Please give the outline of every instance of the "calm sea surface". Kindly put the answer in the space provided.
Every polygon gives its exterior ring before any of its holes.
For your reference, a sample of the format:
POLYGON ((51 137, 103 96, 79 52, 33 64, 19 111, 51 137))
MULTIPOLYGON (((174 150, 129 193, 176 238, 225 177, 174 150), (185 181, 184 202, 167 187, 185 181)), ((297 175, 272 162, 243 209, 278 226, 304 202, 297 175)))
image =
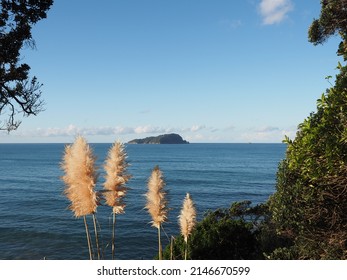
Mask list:
MULTIPOLYGON (((266 201, 275 189, 275 178, 278 164, 284 157, 286 146, 282 144, 191 144, 187 145, 127 145, 128 160, 131 165, 128 170, 133 176, 128 185, 131 189, 126 196, 126 213, 117 216, 116 235, 116 259, 152 259, 157 252, 157 230, 150 225, 150 217, 144 209, 145 203, 144 195, 147 190, 147 180, 154 166, 158 164, 164 174, 167 186, 170 211, 168 223, 164 225, 163 242, 166 246, 169 236, 178 234, 177 218, 185 195, 188 191, 195 201, 200 220, 208 209, 215 209, 221 207, 229 207, 233 201, 250 200, 255 204, 266 201)), ((63 195, 64 185, 60 179, 63 174, 60 166, 65 144, 0 144, 0 259, 88 259, 88 251, 83 220, 74 218, 72 212, 67 209, 69 202, 63 195)), ((105 249, 106 259, 110 254, 111 227, 112 223, 111 209, 105 206, 99 206, 97 216, 100 227, 102 244, 105 249)), ((97 164, 101 167, 111 144, 91 144, 98 159, 97 164)), ((103 181, 102 167, 97 189, 101 189, 103 181)))

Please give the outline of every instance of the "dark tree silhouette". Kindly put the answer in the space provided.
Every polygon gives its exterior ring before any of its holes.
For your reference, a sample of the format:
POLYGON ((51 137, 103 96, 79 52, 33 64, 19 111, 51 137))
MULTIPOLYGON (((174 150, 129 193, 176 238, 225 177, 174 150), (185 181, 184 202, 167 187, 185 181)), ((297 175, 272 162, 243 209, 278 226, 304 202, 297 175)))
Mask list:
POLYGON ((47 12, 53 3, 53 0, 1 0, 0 9, 1 7, 0 16, 0 116, 6 120, 0 120, 0 130, 4 130, 11 131, 17 129, 21 122, 15 117, 18 113, 24 116, 36 115, 43 110, 43 102, 41 98, 41 86, 36 77, 30 78, 29 75, 30 66, 25 63, 21 63, 20 52, 24 46, 35 47, 35 43, 32 37, 31 28, 40 20, 47 17, 47 12))

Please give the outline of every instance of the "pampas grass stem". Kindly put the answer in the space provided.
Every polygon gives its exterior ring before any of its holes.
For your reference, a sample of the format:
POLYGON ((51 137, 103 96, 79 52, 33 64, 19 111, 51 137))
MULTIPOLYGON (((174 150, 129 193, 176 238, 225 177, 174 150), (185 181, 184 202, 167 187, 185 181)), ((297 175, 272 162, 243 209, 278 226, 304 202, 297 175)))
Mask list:
POLYGON ((86 233, 88 245, 89 254, 90 258, 90 260, 93 260, 93 252, 91 244, 91 240, 89 231, 88 226, 86 219, 86 216, 83 216, 85 228, 86 229, 86 233))
POLYGON ((167 214, 168 210, 167 205, 167 200, 165 199, 166 193, 164 190, 165 182, 164 183, 162 172, 157 165, 153 170, 150 177, 148 181, 148 190, 146 194, 147 202, 145 207, 151 216, 152 218, 152 226, 158 228, 158 234, 159 260, 162 260, 161 230, 160 232, 161 224, 167 221, 167 214))
POLYGON ((116 219, 116 215, 117 214, 113 213, 113 217, 112 232, 112 260, 114 260, 115 256, 115 233, 116 219))
POLYGON ((158 248, 159 256, 159 260, 162 260, 162 252, 161 237, 161 232, 160 228, 161 228, 159 225, 158 230, 158 248))
POLYGON ((187 193, 185 199, 184 199, 182 208, 179 217, 179 221, 181 232, 184 238, 185 244, 185 251, 184 256, 185 260, 187 259, 188 245, 188 238, 191 234, 195 226, 196 222, 196 211, 194 203, 189 193, 187 193))
POLYGON ((96 216, 94 212, 92 216, 93 218, 93 222, 94 228, 95 238, 97 250, 98 260, 102 259, 101 258, 101 250, 99 244, 99 238, 98 234, 97 225, 96 216))

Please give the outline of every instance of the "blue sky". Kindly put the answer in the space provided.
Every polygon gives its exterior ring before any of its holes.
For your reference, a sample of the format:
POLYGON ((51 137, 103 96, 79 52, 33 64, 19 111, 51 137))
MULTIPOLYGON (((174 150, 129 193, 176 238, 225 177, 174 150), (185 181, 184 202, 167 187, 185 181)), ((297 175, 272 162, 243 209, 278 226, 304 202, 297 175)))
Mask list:
POLYGON ((0 133, 0 143, 13 142, 72 142, 76 134, 82 134, 91 142, 111 142, 115 140, 128 141, 132 139, 172 132, 178 133, 191 142, 281 142, 285 135, 294 138, 297 125, 316 109, 316 101, 329 85, 324 77, 336 74, 338 37, 333 37, 323 46, 313 46, 307 39, 307 31, 313 19, 319 16, 320 0, 156 0, 56 0, 47 17, 33 28, 33 35, 37 46, 36 50, 26 49, 22 52, 23 61, 31 65, 31 74, 36 76, 44 85, 42 89, 46 110, 35 117, 24 118, 19 130, 9 133, 0 133))

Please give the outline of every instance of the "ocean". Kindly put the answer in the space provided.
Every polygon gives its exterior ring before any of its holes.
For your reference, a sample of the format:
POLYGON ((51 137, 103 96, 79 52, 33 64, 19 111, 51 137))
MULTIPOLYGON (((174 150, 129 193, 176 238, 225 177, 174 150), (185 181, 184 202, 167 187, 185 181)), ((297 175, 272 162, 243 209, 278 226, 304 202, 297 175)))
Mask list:
MULTIPOLYGON (((116 259, 134 260, 139 259, 152 259, 157 253, 157 230, 150 225, 151 218, 144 208, 147 182, 153 168, 158 165, 164 174, 170 209, 168 222, 164 226, 162 238, 164 247, 169 241, 170 237, 179 234, 177 218, 185 195, 188 191, 195 202, 198 214, 198 220, 202 219, 206 211, 229 207, 235 201, 250 200, 254 205, 266 201, 275 190, 276 174, 279 162, 285 157, 286 144, 190 144, 186 145, 125 145, 130 165, 128 171, 133 177, 128 183, 129 190, 126 199, 126 213, 117 216, 116 233, 116 259)), ((34 259, 75 260, 89 258, 83 219, 74 218, 72 212, 68 208, 69 202, 63 194, 64 185, 60 178, 63 174, 60 165, 64 150, 64 144, 0 144, 0 260, 21 259, 25 260, 34 259)), ((96 213, 100 229, 100 239, 105 252, 105 258, 110 259, 110 249, 112 221, 111 208, 100 205, 96 213)), ((103 163, 111 144, 91 144, 97 159, 100 175, 96 189, 101 191, 103 180, 103 163)))

